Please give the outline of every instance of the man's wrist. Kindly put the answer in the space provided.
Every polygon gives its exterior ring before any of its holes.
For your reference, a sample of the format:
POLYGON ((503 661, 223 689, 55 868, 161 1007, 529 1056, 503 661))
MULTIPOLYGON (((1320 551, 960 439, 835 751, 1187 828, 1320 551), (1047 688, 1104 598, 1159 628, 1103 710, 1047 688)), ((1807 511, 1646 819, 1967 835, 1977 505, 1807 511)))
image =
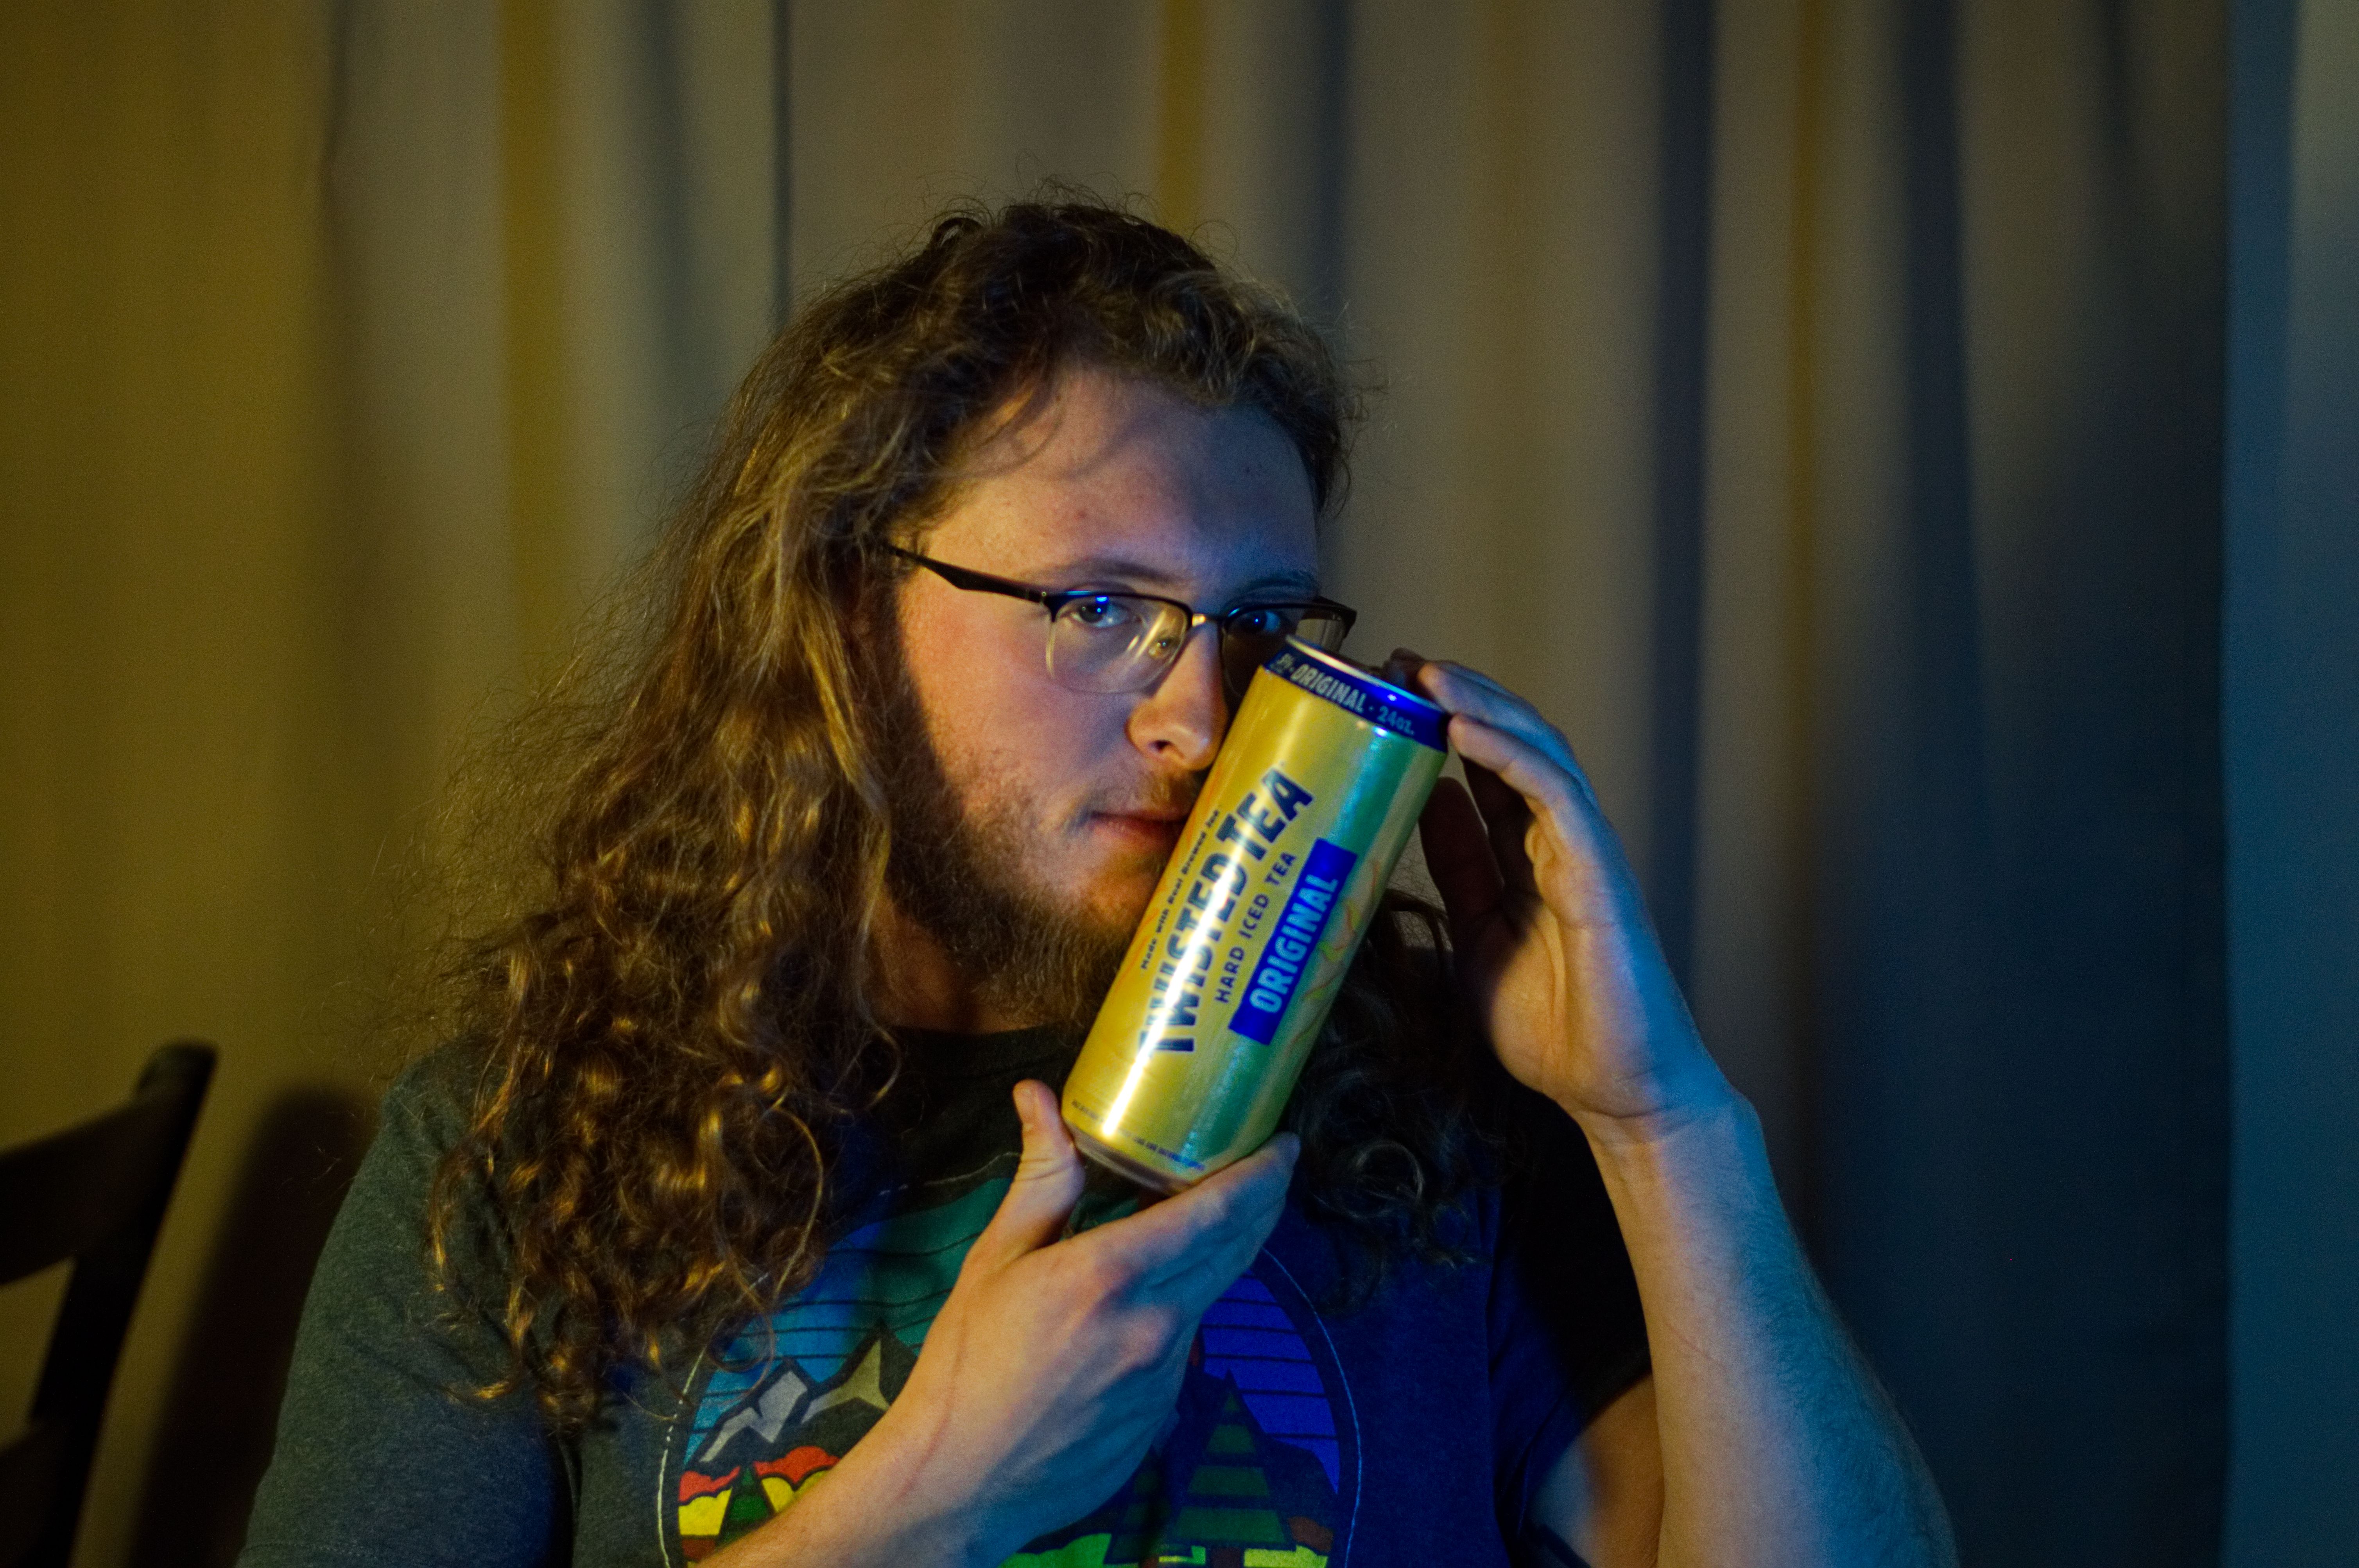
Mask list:
POLYGON ((1559 1103, 1583 1131, 1600 1161, 1638 1161, 1652 1163, 1680 1149, 1704 1141, 1719 1142, 1733 1135, 1758 1142, 1761 1137, 1758 1118, 1749 1101, 1718 1074, 1676 1098, 1636 1114, 1611 1114, 1581 1105, 1559 1103))
POLYGON ((865 1450, 864 1462, 850 1477, 858 1487, 862 1528, 880 1518, 893 1520, 890 1549, 876 1560, 896 1565, 921 1563, 947 1568, 982 1568, 1002 1557, 986 1550, 994 1532, 988 1509, 972 1496, 945 1496, 939 1465, 927 1463, 944 1453, 943 1433, 929 1422, 916 1423, 929 1430, 911 1431, 913 1409, 906 1403, 889 1408, 846 1459, 865 1450))
POLYGON ((848 1451, 820 1485, 799 1497, 770 1526, 738 1543, 741 1555, 723 1558, 722 1568, 799 1568, 805 1563, 853 1568, 982 1568, 1004 1556, 989 1551, 991 1528, 985 1509, 958 1505, 937 1496, 922 1473, 922 1458, 935 1444, 922 1440, 910 1442, 889 1407, 884 1418, 848 1451))

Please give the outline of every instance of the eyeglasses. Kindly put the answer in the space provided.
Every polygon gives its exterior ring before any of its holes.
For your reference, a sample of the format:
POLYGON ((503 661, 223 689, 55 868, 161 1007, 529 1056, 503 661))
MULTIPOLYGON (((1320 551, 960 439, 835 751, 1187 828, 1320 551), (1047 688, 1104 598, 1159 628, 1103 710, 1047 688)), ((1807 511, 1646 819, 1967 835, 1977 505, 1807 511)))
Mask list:
POLYGON ((1232 702, 1241 697, 1254 672, 1295 636, 1326 652, 1338 651, 1356 619, 1355 610, 1325 599, 1244 604, 1218 612, 1200 611, 1183 602, 1158 596, 1090 589, 1046 589, 940 562, 908 549, 887 546, 889 553, 922 567, 961 590, 997 594, 1039 604, 1049 615, 1046 663, 1051 679, 1071 690, 1103 694, 1138 690, 1152 686, 1178 659, 1196 629, 1209 623, 1216 626, 1224 688, 1232 702))

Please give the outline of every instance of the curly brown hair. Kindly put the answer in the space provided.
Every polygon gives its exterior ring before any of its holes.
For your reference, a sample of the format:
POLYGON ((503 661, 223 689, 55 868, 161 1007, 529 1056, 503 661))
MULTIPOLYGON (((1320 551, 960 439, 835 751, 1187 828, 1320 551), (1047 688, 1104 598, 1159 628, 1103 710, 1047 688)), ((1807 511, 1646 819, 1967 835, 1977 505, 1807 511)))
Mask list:
MULTIPOLYGON (((658 549, 648 635, 603 698, 571 697, 570 754, 530 843, 537 887, 527 913, 467 945, 449 971, 479 1085, 465 1133, 437 1173, 429 1226, 434 1264, 448 1289, 469 1227, 487 1227, 507 1271, 501 1319, 514 1362, 485 1396, 528 1386, 557 1425, 586 1420, 620 1365, 660 1368, 665 1342, 701 1344, 806 1285, 823 1257, 843 1130, 893 1089, 897 1047, 870 1009, 871 945, 891 839, 851 611, 907 570, 884 546, 915 540, 949 501, 962 448, 991 415, 1079 363, 1147 379, 1202 406, 1259 409, 1295 444, 1323 518, 1337 501, 1355 404, 1321 336, 1277 297, 1223 270, 1187 240, 1120 210, 1069 200, 953 211, 911 254, 826 290, 759 357, 733 402, 716 448, 658 549)), ((1449 1207, 1475 1176, 1473 1074, 1447 1005, 1440 928, 1430 910, 1396 895, 1364 947, 1290 1112, 1305 1143, 1299 1179, 1311 1207, 1372 1251, 1451 1252, 1449 1207)))

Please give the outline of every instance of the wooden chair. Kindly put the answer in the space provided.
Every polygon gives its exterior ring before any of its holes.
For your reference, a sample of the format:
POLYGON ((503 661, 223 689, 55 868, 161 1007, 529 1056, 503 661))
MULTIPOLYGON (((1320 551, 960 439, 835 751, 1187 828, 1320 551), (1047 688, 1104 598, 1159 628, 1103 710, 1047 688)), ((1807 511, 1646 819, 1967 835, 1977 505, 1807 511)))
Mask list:
POLYGON ((82 1125, 0 1152, 0 1284, 10 1283, 70 1260, 73 1264, 25 1431, 0 1449, 0 1568, 69 1563, 112 1379, 135 1305, 217 1057, 208 1044, 179 1043, 162 1046, 147 1060, 129 1104, 82 1125))

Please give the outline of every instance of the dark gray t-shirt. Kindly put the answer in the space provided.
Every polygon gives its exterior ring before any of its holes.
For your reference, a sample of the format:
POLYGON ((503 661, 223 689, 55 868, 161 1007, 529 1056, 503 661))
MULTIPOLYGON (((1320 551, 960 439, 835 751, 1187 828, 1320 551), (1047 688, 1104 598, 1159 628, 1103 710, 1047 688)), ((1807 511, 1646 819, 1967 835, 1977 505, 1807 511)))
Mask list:
MULTIPOLYGON (((524 1395, 487 1404, 453 1393, 505 1369, 503 1342, 488 1315, 459 1317, 428 1288, 422 1217, 434 1168, 462 1126, 466 1066, 450 1053, 414 1067, 386 1096, 382 1127, 322 1255, 306 1309, 272 1465, 258 1496, 241 1568, 690 1564, 752 1529, 817 1484, 898 1391, 965 1251, 1006 1192, 1021 1138, 1008 1092, 1024 1076, 1060 1082, 1075 1042, 1038 1032, 915 1040, 867 1201, 842 1227, 811 1286, 728 1343, 679 1357, 672 1383, 628 1376, 587 1431, 552 1434, 524 1395)), ((1534 1487, 1593 1412, 1645 1373, 1647 1351, 1626 1256, 1586 1146, 1550 1107, 1541 1157, 1527 1175, 1470 1200, 1481 1261, 1451 1269, 1399 1263, 1364 1305, 1336 1311, 1339 1258, 1330 1239, 1292 1204, 1256 1264, 1204 1316, 1175 1415, 1131 1484, 1112 1499, 1074 1498, 1076 1519, 1009 1561, 1034 1568, 1173 1562, 1279 1566, 1508 1563, 1534 1487)), ((501 1281, 490 1277, 473 1295, 496 1303, 501 1281)))

